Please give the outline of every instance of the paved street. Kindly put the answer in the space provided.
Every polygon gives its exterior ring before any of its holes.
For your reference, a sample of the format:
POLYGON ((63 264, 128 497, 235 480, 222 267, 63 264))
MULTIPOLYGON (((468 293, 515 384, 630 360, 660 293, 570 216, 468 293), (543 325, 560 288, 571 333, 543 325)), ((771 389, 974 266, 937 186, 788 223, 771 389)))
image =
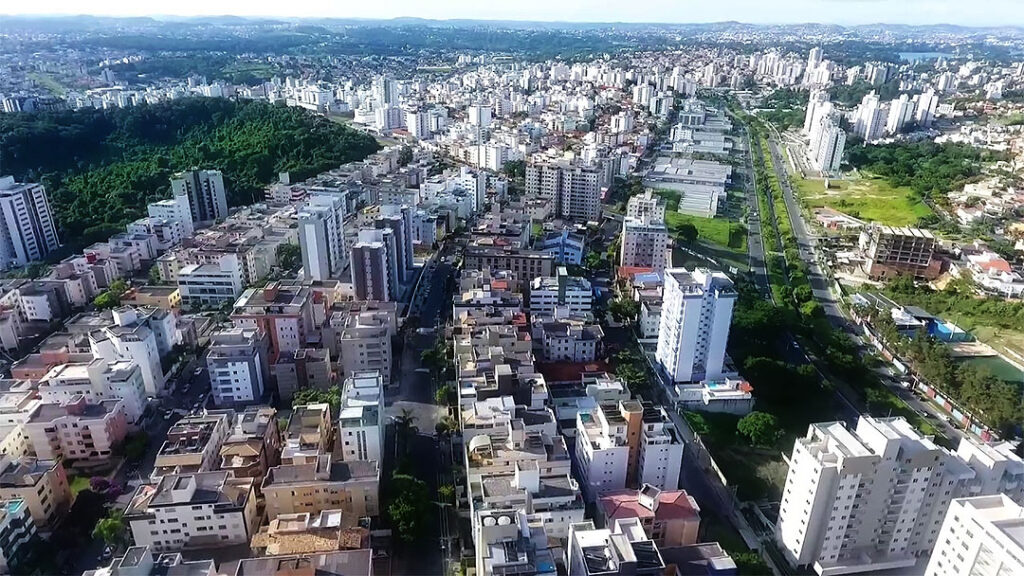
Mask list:
POLYGON ((827 317, 835 327, 847 330, 847 323, 829 287, 829 281, 818 263, 815 238, 809 234, 790 184, 784 161, 775 140, 769 138, 768 143, 772 159, 773 167, 783 191, 783 195, 793 232, 796 239, 801 259, 808 265, 808 279, 813 291, 814 296, 822 306, 827 317))
MULTIPOLYGON (((874 349, 859 338, 859 330, 843 313, 829 287, 829 282, 820 265, 815 238, 809 232, 802 215, 798 201, 793 192, 781 153, 776 140, 773 138, 768 141, 775 170, 782 189, 794 234, 797 240, 801 258, 807 263, 809 271, 808 278, 813 290, 814 297, 819 301, 833 326, 854 336, 864 354, 871 353, 874 349)), ((883 383, 914 410, 932 420, 932 424, 941 430, 946 437, 955 442, 964 436, 963 432, 955 428, 944 420, 942 411, 930 402, 923 401, 915 394, 902 388, 892 378, 882 378, 883 383)), ((837 392, 847 409, 856 412, 855 408, 837 392)))

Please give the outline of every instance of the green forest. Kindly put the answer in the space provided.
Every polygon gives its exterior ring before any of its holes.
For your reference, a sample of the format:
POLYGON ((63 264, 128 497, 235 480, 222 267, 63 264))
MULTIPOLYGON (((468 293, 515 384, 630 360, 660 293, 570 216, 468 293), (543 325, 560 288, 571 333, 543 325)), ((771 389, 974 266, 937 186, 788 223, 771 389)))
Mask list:
POLYGON ((122 230, 124 224, 145 215, 147 202, 167 197, 170 177, 174 172, 195 167, 223 171, 230 205, 248 204, 261 196, 262 188, 283 171, 291 171, 293 180, 301 180, 344 163, 359 160, 380 149, 372 137, 302 109, 256 101, 235 101, 213 98, 191 98, 124 109, 66 111, 54 113, 0 115, 0 165, 18 180, 44 182, 57 215, 64 242, 75 249, 122 230))
POLYGON ((996 153, 978 149, 966 144, 950 143, 937 144, 929 140, 915 143, 898 142, 881 145, 859 146, 848 149, 849 163, 854 167, 884 177, 893 187, 908 186, 923 197, 939 196, 962 187, 972 179, 980 175, 983 163, 1000 159, 996 153))

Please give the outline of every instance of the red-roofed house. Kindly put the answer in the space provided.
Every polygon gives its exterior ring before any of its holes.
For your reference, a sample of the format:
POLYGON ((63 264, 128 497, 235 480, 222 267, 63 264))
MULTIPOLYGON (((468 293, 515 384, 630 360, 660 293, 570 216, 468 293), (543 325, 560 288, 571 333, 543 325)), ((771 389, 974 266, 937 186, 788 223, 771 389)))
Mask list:
POLYGON ((700 521, 699 508, 696 502, 687 492, 681 490, 663 491, 645 483, 639 490, 619 490, 604 492, 598 501, 598 512, 606 527, 619 519, 637 518, 649 538, 654 541, 659 548, 691 545, 697 543, 700 521))

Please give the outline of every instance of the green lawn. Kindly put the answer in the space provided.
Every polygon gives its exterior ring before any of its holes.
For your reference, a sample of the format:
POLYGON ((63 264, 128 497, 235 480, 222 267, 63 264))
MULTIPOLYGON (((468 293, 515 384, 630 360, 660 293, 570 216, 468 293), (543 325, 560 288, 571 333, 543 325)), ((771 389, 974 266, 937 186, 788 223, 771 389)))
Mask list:
POLYGON ((69 476, 68 480, 70 489, 73 495, 75 496, 83 490, 90 488, 90 478, 83 476, 69 476))
POLYGON ((65 87, 58 82, 51 76, 45 73, 32 73, 27 76, 34 80, 45 89, 57 96, 64 96, 67 91, 65 87))
POLYGON ((722 218, 706 218, 684 214, 674 211, 667 211, 665 219, 670 235, 675 236, 683 225, 688 223, 694 225, 698 232, 698 239, 746 253, 747 248, 747 234, 743 225, 735 221, 722 218))
POLYGON ((793 186, 804 205, 810 208, 828 207, 867 221, 874 221, 893 226, 904 226, 913 225, 921 218, 933 213, 909 187, 893 187, 883 179, 862 173, 863 177, 856 179, 830 181, 830 189, 825 191, 823 180, 805 179, 795 176, 791 178, 793 186))

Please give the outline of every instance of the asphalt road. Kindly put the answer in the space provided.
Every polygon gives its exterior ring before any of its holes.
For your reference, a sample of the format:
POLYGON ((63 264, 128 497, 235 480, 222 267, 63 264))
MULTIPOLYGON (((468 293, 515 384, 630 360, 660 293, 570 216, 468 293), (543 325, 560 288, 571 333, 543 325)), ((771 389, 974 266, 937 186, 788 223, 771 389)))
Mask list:
MULTIPOLYGON (((855 338, 864 354, 872 352, 873 348, 860 339, 858 329, 843 313, 829 288, 827 279, 819 263, 815 238, 808 231, 797 200, 790 184, 784 161, 775 139, 768 140, 774 168, 783 191, 783 196, 794 234, 797 240, 801 258, 808 266, 809 272, 808 277, 815 298, 822 306, 828 318, 833 326, 848 333, 855 338)), ((958 442, 965 434, 944 420, 942 412, 930 402, 924 401, 914 393, 903 388, 890 378, 883 378, 883 383, 914 410, 928 418, 950 440, 958 442)), ((837 393, 845 407, 844 416, 848 421, 852 416, 849 411, 857 412, 843 396, 837 393)))
POLYGON ((816 255, 816 241, 812 235, 808 233, 807 228, 801 214, 799 205, 792 190, 785 167, 785 162, 774 139, 768 140, 773 166, 783 191, 783 195, 793 232, 796 239, 801 259, 808 265, 808 278, 815 298, 822 306, 827 317, 834 326, 847 331, 849 326, 829 288, 829 281, 819 265, 816 255))
POLYGON ((761 232, 761 215, 759 211, 755 171, 752 164, 751 149, 749 134, 744 127, 744 134, 746 139, 747 161, 753 183, 747 191, 746 196, 748 207, 747 219, 748 237, 748 250, 749 266, 754 282, 761 294, 771 296, 770 284, 767 273, 763 240, 761 232))
MULTIPOLYGON (((148 416, 141 424, 141 428, 147 432, 149 439, 147 450, 141 461, 137 463, 126 463, 118 468, 113 477, 113 481, 124 486, 124 493, 113 503, 112 508, 123 510, 127 507, 135 491, 139 485, 147 482, 154 468, 156 457, 171 425, 181 419, 181 415, 172 412, 170 418, 165 418, 164 409, 174 409, 189 410, 206 397, 209 391, 209 379, 205 368, 199 376, 194 373, 196 367, 201 363, 206 365, 202 357, 191 361, 182 369, 180 377, 174 379, 170 394, 160 398, 152 404, 148 416), (188 382, 192 382, 188 393, 184 392, 184 385, 188 382)), ((80 573, 110 564, 110 559, 101 560, 100 557, 105 545, 100 539, 93 539, 85 545, 71 552, 68 556, 72 559, 72 573, 80 573)))

